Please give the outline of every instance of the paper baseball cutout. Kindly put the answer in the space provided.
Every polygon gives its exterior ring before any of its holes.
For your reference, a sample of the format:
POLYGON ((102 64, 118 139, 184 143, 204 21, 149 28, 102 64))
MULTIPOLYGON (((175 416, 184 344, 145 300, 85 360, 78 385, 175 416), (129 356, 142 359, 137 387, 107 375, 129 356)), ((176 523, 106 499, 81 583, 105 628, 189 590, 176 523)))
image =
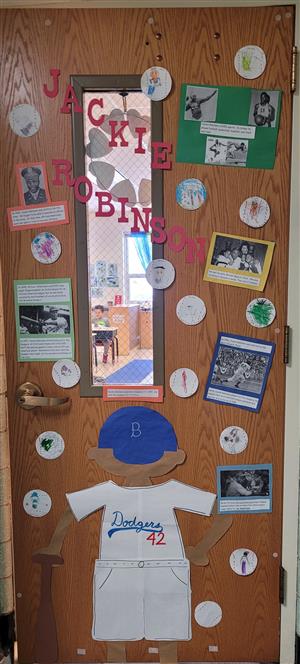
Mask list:
POLYGON ((216 602, 212 601, 205 601, 200 603, 196 606, 194 614, 196 622, 201 626, 206 628, 210 628, 215 626, 221 621, 222 617, 222 610, 220 606, 216 602))
POLYGON ((181 368, 176 370, 171 374, 169 382, 171 390, 179 397, 186 398, 193 395, 197 391, 199 383, 198 378, 194 371, 188 368, 181 368))
POLYGON ((155 101, 159 101, 165 99, 169 94, 171 90, 172 86, 172 80, 170 75, 168 71, 162 67, 158 67, 154 66, 146 70, 143 74, 141 78, 141 88, 144 94, 152 100, 155 101))
POLYGON ((207 194, 205 186, 200 180, 196 179, 187 179, 179 183, 176 188, 176 200, 179 205, 185 209, 190 210, 196 210, 205 202, 207 194))
POLYGON ((46 515, 51 509, 52 503, 50 496, 45 492, 39 489, 33 489, 24 495, 23 503, 23 507, 26 513, 31 516, 36 517, 42 517, 46 515))
POLYGON ((257 78, 264 72, 266 65, 266 56, 262 48, 255 45, 246 45, 238 50, 235 56, 234 61, 234 65, 235 69, 240 76, 246 79, 253 79, 257 78))
POLYGON ((187 325, 195 325, 201 322, 204 318, 206 314, 206 308, 205 304, 202 299, 196 296, 192 295, 187 295, 182 298, 177 304, 176 309, 176 314, 180 321, 187 325))
POLYGON ((270 209, 269 205, 266 200, 260 197, 256 196, 252 196, 244 200, 244 201, 240 207, 239 213, 241 221, 243 221, 247 225, 253 228, 260 228, 266 224, 270 217, 270 209))
POLYGON ((238 575, 243 576, 248 576, 252 574, 255 570, 258 564, 258 560, 256 554, 251 550, 245 548, 241 548, 232 552, 229 559, 230 566, 233 571, 238 575))
POLYGON ((236 426, 230 426, 223 430, 220 436, 220 444, 223 450, 229 454, 238 454, 244 451, 248 444, 248 436, 245 430, 240 427, 236 426))
POLYGON ((248 305, 246 311, 246 317, 248 322, 253 326, 259 328, 266 327, 272 324, 276 316, 276 310, 274 304, 270 300, 262 298, 258 298, 251 301, 248 305))
POLYGON ((47 431, 40 434, 36 440, 36 449, 39 455, 45 459, 56 459, 63 453, 64 449, 64 441, 61 435, 54 431, 47 431))
POLYGON ((55 383, 61 387, 68 388, 72 387, 78 383, 80 379, 80 369, 76 362, 68 359, 63 360, 59 360, 53 365, 52 372, 52 377, 55 383))
POLYGON ((21 137, 30 137, 36 133, 39 129, 41 122, 41 118, 39 113, 34 106, 27 104, 22 104, 14 107, 9 115, 9 121, 12 131, 16 134, 21 137))
POLYGON ((47 231, 36 236, 32 241, 31 246, 31 250, 34 257, 38 262, 45 264, 49 264, 53 263, 57 261, 61 254, 61 246, 60 242, 57 237, 47 231))
POLYGON ((170 286, 173 282, 175 278, 175 271, 174 267, 171 262, 164 259, 155 259, 148 264, 145 275, 148 282, 154 289, 164 289, 170 286))

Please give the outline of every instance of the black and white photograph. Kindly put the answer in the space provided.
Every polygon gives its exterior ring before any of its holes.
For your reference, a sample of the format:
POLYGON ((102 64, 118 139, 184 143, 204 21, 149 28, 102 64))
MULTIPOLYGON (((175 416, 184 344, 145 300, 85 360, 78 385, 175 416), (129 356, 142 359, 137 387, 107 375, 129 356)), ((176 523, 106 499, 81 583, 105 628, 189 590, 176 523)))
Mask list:
POLYGON ((249 512, 260 512, 271 511, 272 507, 272 466, 269 464, 258 464, 256 465, 234 466, 225 466, 217 468, 218 478, 218 497, 219 511, 234 512, 246 511, 249 512))
POLYGON ((19 331, 22 336, 27 334, 34 335, 59 334, 70 334, 70 310, 68 306, 57 304, 49 305, 19 305, 19 331))
POLYGON ((250 107, 249 112, 248 124, 258 127, 268 128, 272 127, 275 128, 278 108, 279 96, 279 91, 259 90, 252 90, 250 107))
POLYGON ((193 86, 187 85, 186 90, 185 109, 184 118, 185 120, 200 121, 208 121, 215 122, 217 110, 218 89, 209 87, 193 86))
POLYGON ((267 251, 268 245, 263 243, 257 243, 252 240, 248 241, 241 239, 228 236, 216 235, 215 244, 211 263, 224 269, 228 268, 246 272, 251 272, 255 274, 260 274, 263 272, 265 259, 267 251))
POLYGON ((223 386, 257 394, 260 394, 268 366, 269 357, 258 353, 254 353, 233 348, 220 346, 213 370, 211 381, 211 385, 223 386))
POLYGON ((210 164, 238 166, 242 167, 246 166, 248 151, 248 140, 243 140, 228 138, 213 137, 209 136, 206 142, 205 163, 210 164))
POLYGON ((204 276, 204 280, 263 291, 269 274, 275 243, 270 241, 254 240, 250 238, 214 232, 212 236, 207 258, 204 276))
POLYGON ((16 168, 20 200, 21 206, 32 206, 50 203, 50 197, 47 180, 46 167, 44 162, 39 163, 33 162, 35 163, 21 164, 17 164, 16 168))
POLYGON ((258 412, 261 404, 275 348, 274 343, 252 338, 220 332, 217 341, 204 396, 205 400, 231 405, 258 412))

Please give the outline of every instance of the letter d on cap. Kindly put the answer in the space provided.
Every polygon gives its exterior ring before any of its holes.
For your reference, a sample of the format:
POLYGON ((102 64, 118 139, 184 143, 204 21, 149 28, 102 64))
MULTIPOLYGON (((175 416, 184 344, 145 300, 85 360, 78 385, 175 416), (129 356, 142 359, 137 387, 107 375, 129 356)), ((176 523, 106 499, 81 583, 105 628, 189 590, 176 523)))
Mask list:
POLYGON ((131 423, 132 430, 131 437, 131 438, 135 438, 140 437, 142 433, 140 425, 140 423, 135 421, 131 423))

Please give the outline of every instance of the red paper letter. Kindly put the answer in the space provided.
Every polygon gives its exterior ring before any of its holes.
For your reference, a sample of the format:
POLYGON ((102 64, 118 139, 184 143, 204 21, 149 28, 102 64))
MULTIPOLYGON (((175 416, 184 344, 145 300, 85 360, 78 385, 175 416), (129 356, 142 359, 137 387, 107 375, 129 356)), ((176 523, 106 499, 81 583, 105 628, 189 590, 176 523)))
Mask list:
POLYGON ((128 146, 128 142, 124 139, 123 132, 125 128, 129 125, 128 121, 117 121, 111 120, 110 119, 109 124, 111 128, 111 139, 109 143, 110 148, 111 147, 126 147, 128 146), (119 145, 116 141, 117 137, 120 137, 121 141, 119 145), (120 124, 120 128, 116 131, 116 127, 119 123, 120 124))
POLYGON ((205 261, 205 248, 206 238, 201 237, 196 239, 196 241, 192 239, 188 239, 186 244, 188 249, 186 259, 186 263, 194 263, 196 256, 201 264, 205 261), (199 248, 197 245, 198 242, 199 248))
POLYGON ((137 154, 145 154, 146 150, 143 148, 142 144, 142 140, 143 134, 147 133, 147 129, 143 127, 137 127, 136 126, 135 131, 138 135, 138 147, 133 151, 137 154))
POLYGON ((101 115, 98 119, 95 118, 92 113, 94 106, 98 106, 102 108, 103 108, 103 99, 95 99, 97 98, 90 100, 88 107, 88 117, 91 123, 95 126, 99 126, 103 123, 105 119, 105 115, 101 115))
POLYGON ((91 197, 93 192, 93 189, 92 184, 88 177, 84 176, 80 176, 76 178, 74 190, 75 196, 77 200, 78 200, 82 203, 87 203, 91 197), (82 184, 86 185, 88 189, 88 193, 84 194, 80 194, 80 185, 82 184))
POLYGON ((186 244, 186 235, 185 230, 182 226, 178 226, 174 225, 168 232, 168 244, 171 249, 176 252, 178 252, 182 251, 186 244), (180 234, 181 239, 179 239, 179 243, 174 242, 174 237, 177 233, 180 234))
POLYGON ((153 154, 153 160, 151 165, 153 169, 157 169, 170 170, 171 168, 171 161, 167 161, 167 155, 172 152, 172 144, 164 142, 152 142, 153 154))
POLYGON ((152 243, 162 244, 163 243, 167 240, 167 233, 163 230, 165 226, 165 219, 162 217, 153 217, 150 222, 150 225, 152 229, 151 239, 152 243))
POLYGON ((75 180, 74 178, 71 178, 72 168, 72 164, 69 160, 63 159, 53 159, 52 164, 55 169, 55 176, 51 183, 54 185, 64 185, 63 175, 65 178, 66 184, 70 187, 74 186, 75 180))
POLYGON ((139 233, 140 231, 138 224, 140 222, 142 226, 143 230, 143 232, 148 233, 149 231, 149 223, 150 219, 149 219, 151 212, 151 208, 142 208, 142 210, 145 215, 145 221, 142 217, 140 212, 138 208, 133 207, 132 210, 134 217, 134 224, 131 230, 132 233, 139 233))
POLYGON ((128 222, 128 218, 126 215, 126 209, 125 205, 128 201, 130 199, 126 198, 117 198, 119 204, 120 202, 121 206, 121 215, 118 219, 118 222, 121 223, 126 223, 128 222))
POLYGON ((74 90, 71 84, 67 85, 67 86, 63 105, 60 110, 61 113, 70 113, 70 108, 71 104, 74 104, 74 112, 81 113, 83 112, 83 110, 79 103, 74 90))
POLYGON ((98 192, 98 191, 94 193, 98 199, 98 211, 96 211, 95 216, 98 217, 109 217, 113 215, 115 211, 115 209, 113 204, 111 204, 112 196, 109 192, 98 192), (108 207, 108 211, 106 212, 104 211, 104 207, 108 207))
POLYGON ((58 69, 50 69, 50 74, 53 79, 53 90, 49 90, 49 89, 45 83, 43 86, 43 90, 46 95, 51 98, 55 98, 57 95, 59 90, 58 79, 60 75, 60 70, 58 69))

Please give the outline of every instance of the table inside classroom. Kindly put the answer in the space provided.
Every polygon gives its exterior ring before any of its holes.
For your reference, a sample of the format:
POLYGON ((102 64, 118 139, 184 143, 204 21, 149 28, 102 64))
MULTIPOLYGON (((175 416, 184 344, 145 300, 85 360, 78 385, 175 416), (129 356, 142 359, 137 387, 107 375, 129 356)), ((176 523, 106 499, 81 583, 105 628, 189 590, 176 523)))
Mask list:
POLYGON ((112 360, 113 364, 115 360, 115 356, 119 357, 119 348, 117 335, 118 331, 118 327, 104 326, 100 326, 92 325, 92 336, 93 346, 95 353, 95 365, 98 366, 97 353, 97 341, 101 342, 102 341, 111 341, 112 360))

